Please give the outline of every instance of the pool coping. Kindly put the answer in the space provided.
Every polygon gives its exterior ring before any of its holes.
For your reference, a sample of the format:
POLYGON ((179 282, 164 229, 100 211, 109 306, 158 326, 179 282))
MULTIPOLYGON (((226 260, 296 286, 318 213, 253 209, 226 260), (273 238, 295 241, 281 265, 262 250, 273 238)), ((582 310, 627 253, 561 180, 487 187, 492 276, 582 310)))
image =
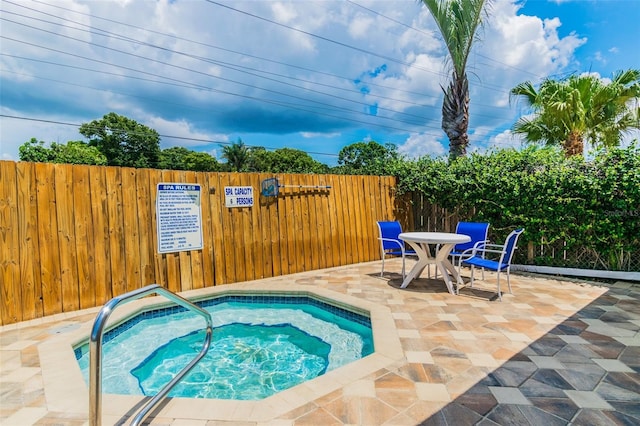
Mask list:
MULTIPOLYGON (((310 296, 331 301, 341 307, 351 306, 361 311, 368 311, 371 319, 374 344, 374 353, 362 359, 331 371, 319 377, 258 401, 244 401, 209 399, 169 398, 151 415, 195 420, 246 421, 266 422, 366 377, 381 369, 405 360, 400 340, 391 311, 388 307, 351 296, 310 285, 286 283, 277 278, 258 281, 223 285, 179 293, 185 298, 196 301, 215 295, 245 294, 250 292, 310 296)), ((89 414, 89 393, 72 348, 88 340, 93 324, 91 320, 67 330, 58 330, 58 335, 38 345, 46 400, 51 411, 74 412, 89 414)), ((102 401, 102 419, 105 424, 116 424, 136 414, 145 397, 105 394, 102 401)), ((127 303, 121 306, 110 316, 109 328, 140 312, 169 304, 166 298, 155 296, 127 303)))

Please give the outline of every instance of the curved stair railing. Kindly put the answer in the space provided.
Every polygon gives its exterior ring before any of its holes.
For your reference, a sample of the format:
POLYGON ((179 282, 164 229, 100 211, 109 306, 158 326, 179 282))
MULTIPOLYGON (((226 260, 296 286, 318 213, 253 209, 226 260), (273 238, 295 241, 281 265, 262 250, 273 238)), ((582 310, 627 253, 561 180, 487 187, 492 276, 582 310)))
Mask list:
POLYGON ((197 356, 186 366, 152 398, 143 405, 131 424, 137 426, 148 416, 152 409, 158 405, 178 382, 205 356, 210 346, 213 329, 211 315, 205 310, 176 294, 156 284, 152 284, 143 288, 115 297, 105 304, 98 314, 94 322, 89 343, 90 357, 89 385, 90 389, 89 396, 90 400, 89 419, 91 426, 101 426, 102 418, 102 341, 104 329, 110 315, 119 304, 129 302, 154 293, 164 296, 175 303, 204 317, 206 321, 206 334, 203 347, 197 356))

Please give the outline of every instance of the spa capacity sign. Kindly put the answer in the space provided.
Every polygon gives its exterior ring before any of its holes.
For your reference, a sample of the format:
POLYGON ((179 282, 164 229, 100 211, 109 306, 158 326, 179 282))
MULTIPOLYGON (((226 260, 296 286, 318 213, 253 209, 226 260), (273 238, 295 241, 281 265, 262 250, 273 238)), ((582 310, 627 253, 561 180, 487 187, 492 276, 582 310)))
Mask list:
POLYGON ((157 202, 156 207, 158 247, 158 253, 165 253, 203 249, 201 206, 201 186, 193 184, 173 183, 160 183, 157 187, 157 202))
POLYGON ((232 207, 250 207, 254 205, 253 187, 249 186, 248 187, 238 186, 231 186, 229 187, 225 187, 225 206, 229 208, 232 207))

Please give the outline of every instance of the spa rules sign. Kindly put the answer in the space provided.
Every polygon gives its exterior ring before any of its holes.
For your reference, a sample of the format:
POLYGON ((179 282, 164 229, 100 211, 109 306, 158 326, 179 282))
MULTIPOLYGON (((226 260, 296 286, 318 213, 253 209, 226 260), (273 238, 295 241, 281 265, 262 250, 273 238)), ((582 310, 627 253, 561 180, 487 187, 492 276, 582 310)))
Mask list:
POLYGON ((156 205, 158 253, 166 253, 193 250, 203 249, 201 206, 201 186, 195 184, 173 183, 160 183, 157 187, 157 201, 156 205))

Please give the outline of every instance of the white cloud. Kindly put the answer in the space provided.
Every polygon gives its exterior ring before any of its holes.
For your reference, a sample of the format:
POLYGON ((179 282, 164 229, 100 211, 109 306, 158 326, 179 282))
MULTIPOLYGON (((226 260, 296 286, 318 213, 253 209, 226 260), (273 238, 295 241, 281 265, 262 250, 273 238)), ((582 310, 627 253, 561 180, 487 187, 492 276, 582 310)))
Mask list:
MULTIPOLYGON (((80 140, 84 140, 84 138, 78 131, 77 127, 57 123, 69 123, 69 118, 61 115, 51 115, 46 118, 51 122, 45 122, 14 118, 3 117, 0 126, 0 159, 17 161, 19 160, 18 147, 34 138, 44 141, 48 146, 51 142, 62 143, 66 143, 71 140, 75 141, 80 140)), ((21 112, 4 107, 0 107, 1 114, 11 117, 21 117, 21 112)))
POLYGON ((422 133, 420 134, 413 134, 403 143, 398 146, 398 152, 410 158, 417 158, 423 156, 439 157, 445 155, 448 151, 448 146, 446 147, 440 142, 437 139, 434 135, 422 133))
POLYGON ((487 145, 487 149, 504 149, 508 148, 521 149, 524 145, 525 142, 523 137, 520 135, 512 133, 510 130, 505 130, 497 135, 490 137, 487 145))
MULTIPOLYGON (((360 0, 356 2, 296 1, 228 1, 225 8, 211 3, 163 0, 154 2, 60 0, 49 5, 29 4, 60 17, 60 24, 40 25, 52 33, 4 21, 0 33, 20 41, 3 40, 2 53, 76 66, 79 70, 6 56, 0 57, 4 111, 11 110, 12 115, 81 123, 96 119, 112 110, 154 128, 160 133, 194 139, 227 140, 230 134, 243 139, 248 145, 257 144, 264 134, 274 148, 291 143, 290 135, 301 135, 298 144, 332 149, 355 142, 349 135, 373 133, 377 140, 405 140, 400 149, 409 155, 443 155, 449 150, 440 126, 442 95, 441 85, 447 85, 446 51, 429 11, 417 2, 360 0), (93 33, 74 30, 67 19, 90 25, 93 33), (270 20, 302 30, 305 34, 266 21, 270 20), (56 32, 79 40, 59 37, 56 32), (103 31, 113 32, 108 36, 98 35, 103 31), (139 40, 136 44, 119 38, 139 40)), ((508 90, 526 80, 536 82, 575 64, 575 54, 588 40, 573 33, 560 38, 561 19, 519 15, 523 3, 519 0, 495 0, 480 43, 476 44, 468 65, 471 94, 471 126, 477 134, 493 135, 516 120, 520 112, 509 103, 508 90)), ((22 127, 16 120, 2 118, 2 157, 17 158, 17 146, 34 137, 48 141, 78 139, 77 128, 30 123, 22 127)), ((9 11, 42 17, 36 12, 27 12, 20 2, 3 5, 7 17, 9 11)), ((201 149, 209 149, 196 141, 166 140, 162 142, 201 149)), ((21 16, 20 21, 37 28, 36 21, 21 16)))
POLYGON ((373 26, 374 21, 371 17, 365 16, 361 14, 357 14, 351 21, 349 24, 348 31, 351 36, 356 39, 360 39, 364 38, 368 36, 373 26))
POLYGON ((155 130, 161 135, 168 135, 178 137, 176 138, 161 138, 161 148, 164 149, 173 146, 180 146, 199 151, 205 148, 221 142, 229 142, 229 137, 225 134, 213 134, 194 130, 189 122, 183 119, 176 121, 170 121, 160 117, 150 117, 145 120, 145 125, 155 130))
POLYGON ((334 138, 338 137, 342 134, 338 132, 325 133, 317 132, 300 132, 300 135, 304 138, 315 138, 319 137, 326 138, 334 138))
POLYGON ((285 4, 281 2, 274 2, 271 6, 272 13, 275 20, 280 23, 287 24, 291 22, 299 16, 292 4, 285 4))

